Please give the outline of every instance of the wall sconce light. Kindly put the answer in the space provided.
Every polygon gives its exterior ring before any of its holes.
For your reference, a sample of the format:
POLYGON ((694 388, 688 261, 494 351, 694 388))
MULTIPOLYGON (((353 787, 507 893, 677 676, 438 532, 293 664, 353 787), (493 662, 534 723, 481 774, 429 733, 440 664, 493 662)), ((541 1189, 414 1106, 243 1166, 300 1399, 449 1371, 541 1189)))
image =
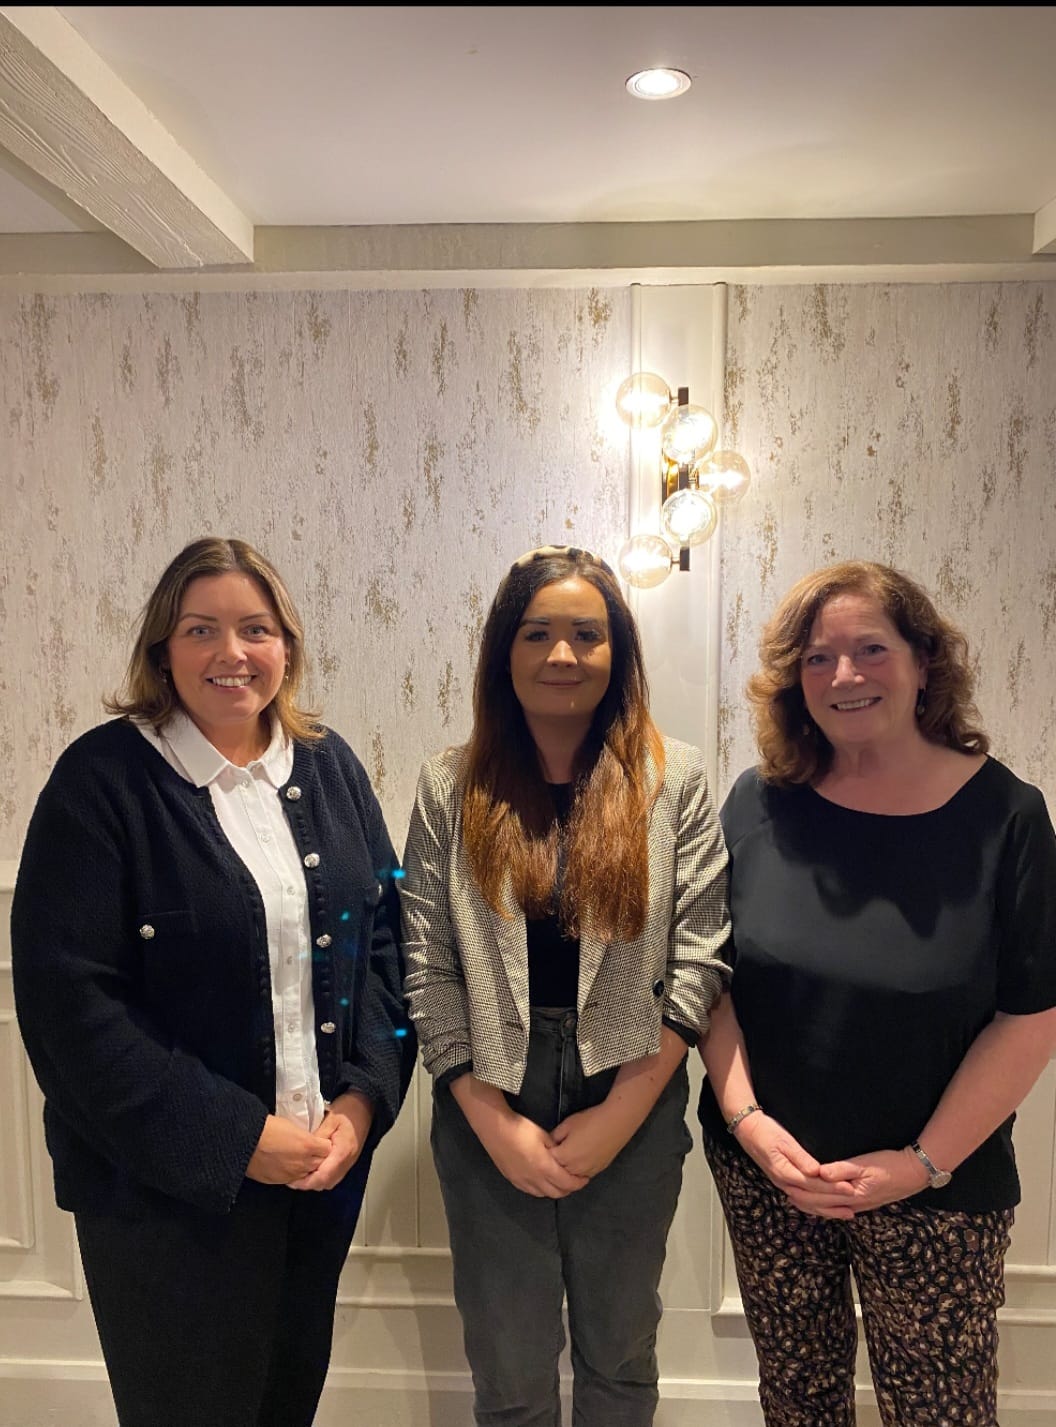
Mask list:
POLYGON ((748 464, 736 451, 715 451, 719 426, 710 411, 689 402, 688 387, 679 388, 676 399, 664 379, 654 372, 637 372, 624 381, 616 393, 616 408, 623 421, 634 429, 660 427, 661 534, 635 534, 622 546, 617 563, 623 579, 636 588, 651 588, 665 581, 674 565, 688 571, 690 549, 709 540, 717 526, 721 508, 741 500, 751 480, 748 464))

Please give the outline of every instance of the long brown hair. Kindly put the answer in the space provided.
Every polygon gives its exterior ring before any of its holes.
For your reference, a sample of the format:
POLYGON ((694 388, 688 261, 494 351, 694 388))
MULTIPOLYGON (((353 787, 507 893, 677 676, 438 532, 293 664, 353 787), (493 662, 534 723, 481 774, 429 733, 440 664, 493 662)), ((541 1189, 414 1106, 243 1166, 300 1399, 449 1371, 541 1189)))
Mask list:
POLYGON ((927 675, 923 707, 917 713, 921 734, 933 742, 967 754, 985 754, 990 746, 973 702, 974 676, 964 635, 940 615, 925 590, 902 572, 875 562, 848 561, 815 570, 791 588, 764 629, 760 645, 760 667, 746 685, 761 759, 760 772, 765 781, 784 785, 808 783, 824 775, 831 766, 834 749, 808 714, 801 687, 801 661, 817 616, 828 601, 844 593, 873 597, 904 640, 925 660, 927 675))
POLYGON ((612 570, 597 557, 574 547, 545 547, 520 557, 500 584, 486 619, 474 682, 474 720, 464 774, 463 837, 470 865, 483 896, 498 913, 509 915, 503 892, 509 875, 516 901, 530 915, 541 915, 550 908, 556 881, 559 833, 537 750, 514 689, 509 667, 511 647, 527 607, 540 588, 576 576, 599 590, 606 604, 612 659, 610 681, 576 761, 571 818, 565 833, 567 856, 559 906, 562 928, 575 936, 586 923, 597 936, 630 940, 642 933, 648 904, 648 814, 663 777, 663 744, 649 713, 647 684, 638 631, 612 570))
POLYGON ((287 673, 271 705, 288 739, 315 739, 323 736, 314 715, 298 707, 297 696, 305 669, 303 626, 286 585, 268 560, 243 540, 205 537, 188 544, 168 565, 145 604, 138 623, 136 639, 121 689, 103 701, 108 713, 149 721, 158 732, 182 705, 162 666, 169 638, 176 626, 185 589, 196 578, 238 572, 250 576, 269 598, 282 628, 286 647, 287 673))

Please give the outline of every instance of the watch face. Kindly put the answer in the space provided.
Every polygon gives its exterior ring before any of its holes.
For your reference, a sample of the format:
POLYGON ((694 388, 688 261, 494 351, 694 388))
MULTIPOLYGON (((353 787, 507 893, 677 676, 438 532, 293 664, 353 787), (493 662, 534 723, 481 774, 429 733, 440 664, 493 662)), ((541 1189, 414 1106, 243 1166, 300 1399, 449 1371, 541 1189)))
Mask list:
POLYGON ((952 1176, 951 1172, 947 1171, 939 1171, 931 1178, 930 1187, 934 1189, 939 1189, 945 1187, 951 1182, 952 1176))

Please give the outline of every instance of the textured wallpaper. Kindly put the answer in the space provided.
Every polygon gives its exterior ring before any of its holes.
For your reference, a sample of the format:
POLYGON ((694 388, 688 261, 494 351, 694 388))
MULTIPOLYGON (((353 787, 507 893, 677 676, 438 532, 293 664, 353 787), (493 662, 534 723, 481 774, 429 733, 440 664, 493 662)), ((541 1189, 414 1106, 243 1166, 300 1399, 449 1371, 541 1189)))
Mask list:
POLYGON ((727 442, 747 456, 754 484, 725 522, 723 557, 723 640, 719 765, 722 788, 755 758, 741 691, 754 666, 760 627, 791 583, 817 566, 848 558, 876 559, 897 566, 924 584, 944 613, 963 628, 978 670, 979 705, 995 751, 1022 777, 1041 786, 1056 810, 1056 287, 1033 283, 730 288, 725 412, 727 442))
MULTIPOLYGON (((259 293, 40 297, 0 294, 0 746, 10 773, 0 784, 0 858, 16 858, 33 800, 59 750, 102 716, 98 697, 120 679, 135 614, 164 563, 189 539, 202 533, 237 534, 261 546, 285 574, 305 616, 316 706, 356 747, 374 778, 400 846, 421 758, 465 735, 476 638, 497 580, 514 555, 543 540, 575 540, 614 555, 627 530, 628 441, 611 416, 612 389, 628 371, 631 308, 625 291, 465 291, 401 293, 259 293)), ((850 556, 885 559, 922 580, 968 635, 979 670, 981 707, 997 753, 1056 802, 1056 375, 1052 289, 1038 283, 729 288, 726 436, 751 462, 753 487, 724 521, 719 789, 754 757, 742 694, 763 620, 793 580, 817 565, 850 556)))
POLYGON ((261 548, 283 572, 305 619, 315 706, 356 748, 372 775, 400 847, 421 760, 466 735, 477 636, 497 581, 513 558, 535 543, 580 542, 614 555, 627 530, 627 430, 611 423, 611 392, 628 370, 630 303, 625 291, 463 291, 0 296, 0 748, 7 774, 0 784, 0 858, 16 858, 36 795, 60 749, 103 716, 99 700, 124 672, 134 618, 165 563, 189 540, 205 533, 242 537, 261 548))

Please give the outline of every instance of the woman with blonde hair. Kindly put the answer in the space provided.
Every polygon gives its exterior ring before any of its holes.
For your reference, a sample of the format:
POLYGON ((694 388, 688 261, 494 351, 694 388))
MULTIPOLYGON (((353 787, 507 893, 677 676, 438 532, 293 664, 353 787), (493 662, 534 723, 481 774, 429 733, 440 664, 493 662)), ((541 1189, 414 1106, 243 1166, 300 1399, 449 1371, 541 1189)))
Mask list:
POLYGON ((544 547, 518 559, 503 579, 487 616, 475 680, 473 729, 467 745, 434 758, 423 767, 407 842, 402 893, 409 999, 434 1091, 432 1144, 448 1218, 455 1282, 480 1427, 551 1427, 560 1420, 558 1358, 563 1344, 562 1301, 567 1292, 573 1371, 573 1418, 581 1427, 649 1427, 657 1403, 657 1289, 689 1140, 685 1124, 687 1050, 703 1031, 726 970, 725 854, 698 750, 661 737, 650 718, 638 632, 610 568, 576 547, 544 547))
POLYGON ((760 1361, 760 1397, 767 1427, 851 1427, 857 1336, 850 1277, 856 1282, 880 1415, 887 1427, 954 1422, 996 1424, 997 1310, 1003 1300, 1003 1263, 1019 1187, 1011 1136, 1014 1113, 1051 1056, 1056 1039, 1056 842, 1042 795, 991 756, 971 699, 973 679, 965 641, 916 582, 887 566, 855 560, 811 572, 787 594, 763 632, 760 669, 749 685, 761 763, 738 778, 721 811, 730 858, 733 976, 701 1051, 708 1074, 699 1106, 705 1146, 729 1226, 746 1315, 760 1361))
POLYGON ((84 1269, 121 1427, 310 1427, 327 1369, 338 1279, 354 1229, 374 1148, 396 1117, 413 1067, 415 1041, 403 1007, 393 851, 367 775, 349 747, 299 706, 304 634, 292 599, 273 565, 243 541, 204 538, 175 556, 147 600, 122 694, 108 702, 115 718, 81 736, 61 755, 37 803, 25 843, 12 907, 15 1002, 25 1044, 45 1097, 45 1122, 58 1204, 75 1215, 84 1269))

